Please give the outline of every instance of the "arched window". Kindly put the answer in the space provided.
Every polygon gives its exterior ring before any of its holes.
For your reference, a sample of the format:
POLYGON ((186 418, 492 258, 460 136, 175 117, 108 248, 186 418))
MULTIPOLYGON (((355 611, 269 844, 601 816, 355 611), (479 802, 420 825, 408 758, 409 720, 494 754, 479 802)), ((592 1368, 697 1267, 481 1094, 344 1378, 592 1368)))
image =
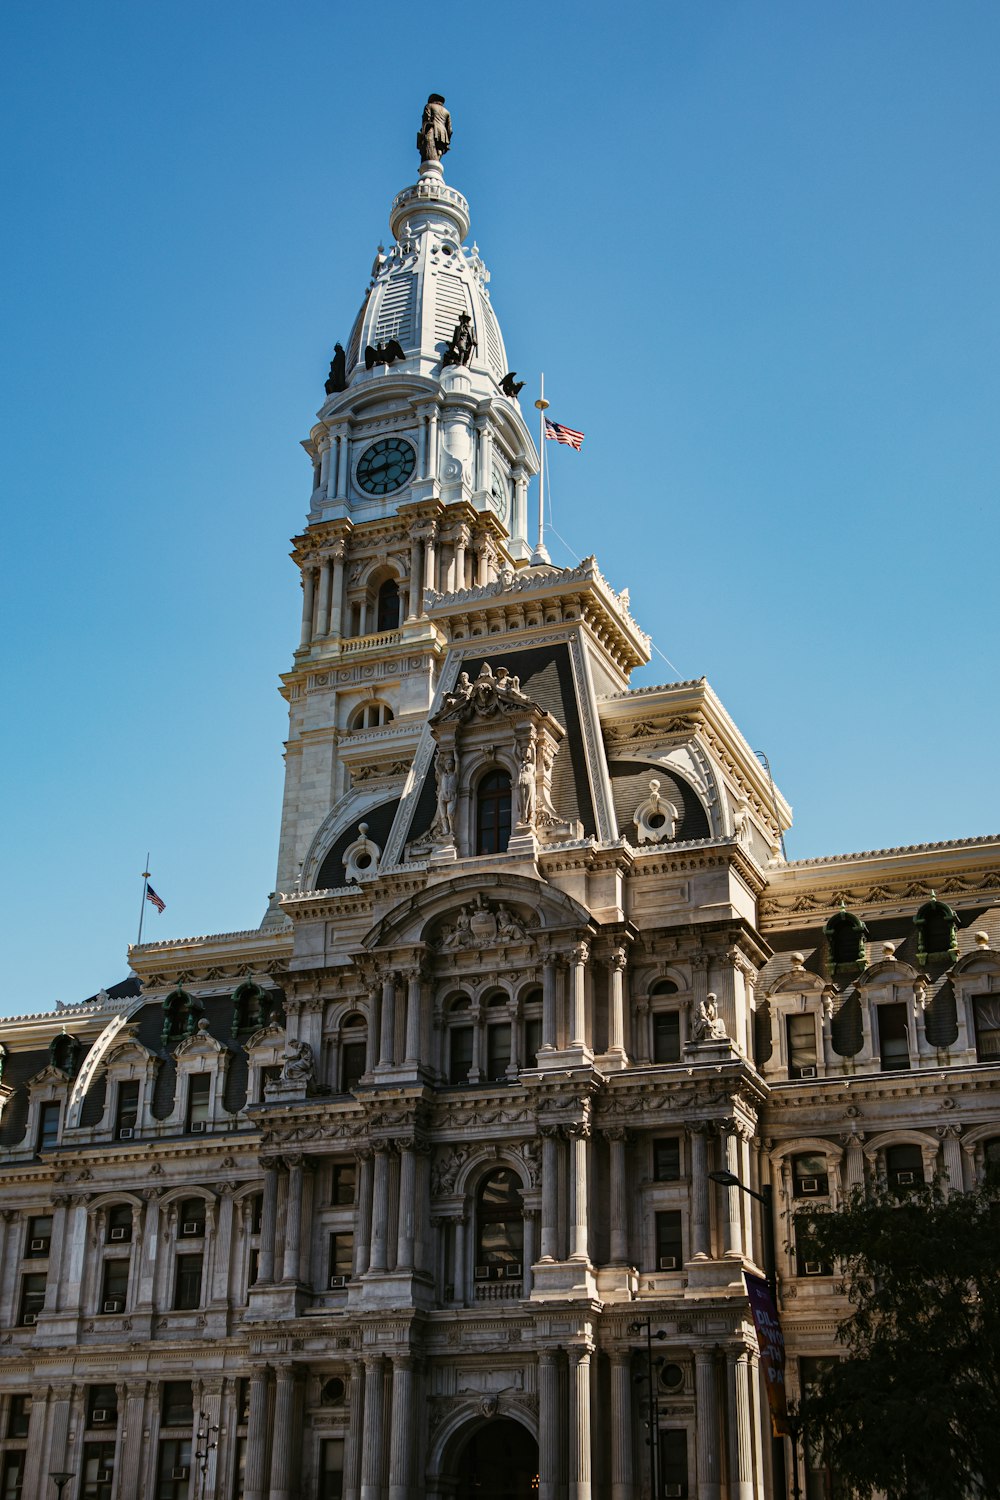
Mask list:
POLYGON ((840 908, 824 926, 829 972, 835 974, 843 969, 863 967, 867 961, 865 942, 869 932, 859 917, 847 910, 842 902, 840 908))
POLYGON ((265 1024, 265 996, 261 988, 248 979, 238 986, 233 995, 232 1031, 234 1036, 242 1032, 255 1030, 265 1024))
POLYGON ((448 1047, 448 1082, 455 1085, 468 1083, 473 1063, 474 1041, 474 1030, 471 1017, 471 1002, 467 996, 460 996, 453 1000, 449 1008, 448 1047))
POLYGON ((393 712, 389 705, 381 702, 373 702, 364 704, 355 710, 350 717, 348 726, 349 730, 354 731, 381 727, 392 722, 394 717, 393 712))
POLYGON ((389 579, 384 582, 379 589, 377 599, 377 621, 376 628, 378 632, 398 629, 400 614, 400 600, 398 586, 394 579, 389 579))
POLYGON ((497 854, 506 852, 511 832, 511 778, 505 771, 491 771, 480 781, 477 794, 476 813, 476 853, 481 854, 497 854))
POLYGON ((524 1044, 522 1066, 530 1068, 537 1066, 537 1056, 542 1044, 543 1036, 543 997, 541 988, 533 988, 524 995, 522 1003, 522 1011, 524 1019, 524 1044))
POLYGON ((918 943, 917 962, 920 967, 929 962, 954 960, 958 957, 957 932, 960 922, 958 915, 951 907, 936 898, 932 891, 932 899, 921 906, 914 917, 914 922, 918 930, 918 943))
POLYGON ((652 1033, 652 1059, 654 1063, 673 1063, 681 1060, 680 1012, 676 1005, 667 1002, 667 998, 678 994, 678 986, 672 981, 664 979, 654 984, 650 990, 652 1033))
POLYGON ((367 1024, 364 1017, 358 1013, 352 1013, 344 1018, 341 1027, 342 1040, 341 1045, 340 1068, 341 1078, 340 1082, 341 1092, 347 1093, 353 1090, 367 1069, 367 1024))
POLYGON ((504 993, 491 998, 487 1003, 486 1054, 486 1075, 489 1081, 506 1081, 512 1055, 512 1028, 506 1012, 508 1000, 504 993))
POLYGON ((512 1170, 504 1168, 490 1173, 481 1183, 477 1192, 475 1274, 476 1280, 520 1279, 522 1273, 523 1241, 523 1206, 520 1182, 512 1170))

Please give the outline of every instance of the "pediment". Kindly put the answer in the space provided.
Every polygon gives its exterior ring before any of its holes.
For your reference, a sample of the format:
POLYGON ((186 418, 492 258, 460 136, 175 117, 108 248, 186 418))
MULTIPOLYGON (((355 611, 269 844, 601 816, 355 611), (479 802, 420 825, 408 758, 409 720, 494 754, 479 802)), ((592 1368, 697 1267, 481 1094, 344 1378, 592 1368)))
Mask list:
POLYGON ((363 939, 363 948, 368 951, 396 946, 428 944, 436 949, 448 929, 457 925, 463 909, 474 905, 479 895, 488 907, 499 932, 504 924, 496 909, 502 905, 526 935, 516 941, 534 940, 542 931, 581 934, 590 928, 590 914, 570 896, 538 880, 494 871, 462 876, 450 882, 438 884, 404 901, 388 913, 363 939))
POLYGON ((208 1026, 208 1021, 203 1019, 199 1022, 197 1030, 191 1035, 184 1038, 175 1049, 175 1058, 191 1056, 210 1056, 222 1053, 225 1049, 222 1043, 209 1033, 208 1026))
POLYGON ((468 724, 481 720, 536 714, 545 718, 552 718, 545 710, 521 690, 519 678, 502 665, 494 672, 489 663, 483 663, 478 675, 474 680, 464 671, 460 673, 454 690, 444 694, 441 709, 429 721, 432 729, 449 723, 468 724))
POLYGON ((272 1022, 254 1032, 245 1043, 245 1052, 251 1057, 256 1051, 268 1047, 283 1047, 285 1039, 285 1028, 276 1023, 272 1022))
POLYGON ((49 1084, 57 1084, 63 1087, 71 1081, 71 1075, 67 1072, 50 1064, 44 1068, 28 1080, 28 1088, 32 1089, 49 1084))
POLYGON ((108 1049, 103 1060, 106 1068, 131 1057, 145 1065, 150 1059, 159 1060, 156 1055, 137 1038, 137 1027, 131 1026, 123 1030, 108 1049))

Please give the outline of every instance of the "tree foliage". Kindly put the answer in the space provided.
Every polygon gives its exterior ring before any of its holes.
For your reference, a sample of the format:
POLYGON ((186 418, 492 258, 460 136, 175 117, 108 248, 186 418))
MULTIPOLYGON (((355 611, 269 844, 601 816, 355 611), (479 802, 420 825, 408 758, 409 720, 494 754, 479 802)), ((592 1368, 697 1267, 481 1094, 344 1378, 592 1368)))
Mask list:
POLYGON ((940 1187, 854 1196, 840 1212, 810 1215, 809 1238, 822 1258, 840 1264, 852 1310, 837 1332, 845 1357, 830 1362, 805 1397, 801 1413, 805 1440, 830 1468, 838 1490, 865 1498, 882 1491, 891 1500, 963 1500, 1000 1496, 1000 1179, 994 1176, 974 1192, 944 1194, 940 1187))

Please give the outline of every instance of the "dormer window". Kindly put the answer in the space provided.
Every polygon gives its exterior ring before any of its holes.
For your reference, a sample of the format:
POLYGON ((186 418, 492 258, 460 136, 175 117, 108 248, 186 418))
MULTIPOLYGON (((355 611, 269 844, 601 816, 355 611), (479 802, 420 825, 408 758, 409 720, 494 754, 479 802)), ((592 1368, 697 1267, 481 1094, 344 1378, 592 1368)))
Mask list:
POLYGON ((906 1005, 901 1003, 877 1006, 878 1040, 882 1071, 895 1071, 908 1070, 910 1066, 909 1040, 906 1005))
POLYGON ((973 1012, 977 1057, 978 1062, 1000 1063, 1000 994, 986 994, 972 997, 973 1012))
POLYGON ((123 1082, 118 1085, 115 1124, 115 1135, 118 1140, 129 1140, 133 1138, 138 1120, 140 1097, 140 1083, 136 1080, 123 1082))
POLYGON ((479 783, 476 802, 476 854, 502 854, 507 850, 511 832, 511 813, 512 799, 511 778, 505 771, 498 770, 487 773, 479 783))
POLYGON ((39 1152, 56 1147, 58 1143, 61 1114, 61 1104, 57 1101, 48 1101, 42 1103, 39 1108, 37 1143, 37 1148, 39 1152))
POLYGON ((815 1078, 817 1070, 817 1053, 815 1020, 811 1013, 786 1016, 788 1061, 788 1075, 790 1079, 815 1078))
POLYGON ((844 903, 825 925, 824 931, 827 947, 828 969, 831 975, 864 967, 867 961, 866 945, 868 930, 859 917, 848 911, 844 903))
POLYGON ((913 920, 918 930, 917 964, 921 967, 928 963, 953 961, 958 958, 957 932, 960 922, 956 912, 932 893, 932 899, 920 907, 913 920))
POLYGON ((211 1084, 210 1074, 203 1073, 192 1075, 189 1080, 188 1090, 187 1129, 192 1133, 204 1133, 208 1127, 211 1084))
POLYGON ((235 1036, 242 1032, 255 1030, 265 1024, 265 996, 261 988, 250 980, 246 980, 238 986, 233 995, 232 1031, 235 1036))

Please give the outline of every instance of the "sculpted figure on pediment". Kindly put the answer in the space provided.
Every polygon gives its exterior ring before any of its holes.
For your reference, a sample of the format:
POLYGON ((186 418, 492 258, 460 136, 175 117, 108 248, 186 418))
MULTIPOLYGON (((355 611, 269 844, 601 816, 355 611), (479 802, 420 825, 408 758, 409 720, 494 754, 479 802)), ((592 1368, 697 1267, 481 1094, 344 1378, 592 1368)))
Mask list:
POLYGON ((493 671, 489 663, 484 663, 476 679, 472 680, 466 672, 461 673, 453 691, 444 695, 442 708, 431 724, 451 719, 467 722, 475 717, 486 718, 531 705, 532 701, 521 689, 518 677, 502 666, 493 671))
POLYGON ((479 893, 473 901, 460 909, 453 921, 441 927, 436 946, 445 951, 480 948, 499 943, 524 942, 527 938, 527 927, 503 902, 491 903, 479 893))

